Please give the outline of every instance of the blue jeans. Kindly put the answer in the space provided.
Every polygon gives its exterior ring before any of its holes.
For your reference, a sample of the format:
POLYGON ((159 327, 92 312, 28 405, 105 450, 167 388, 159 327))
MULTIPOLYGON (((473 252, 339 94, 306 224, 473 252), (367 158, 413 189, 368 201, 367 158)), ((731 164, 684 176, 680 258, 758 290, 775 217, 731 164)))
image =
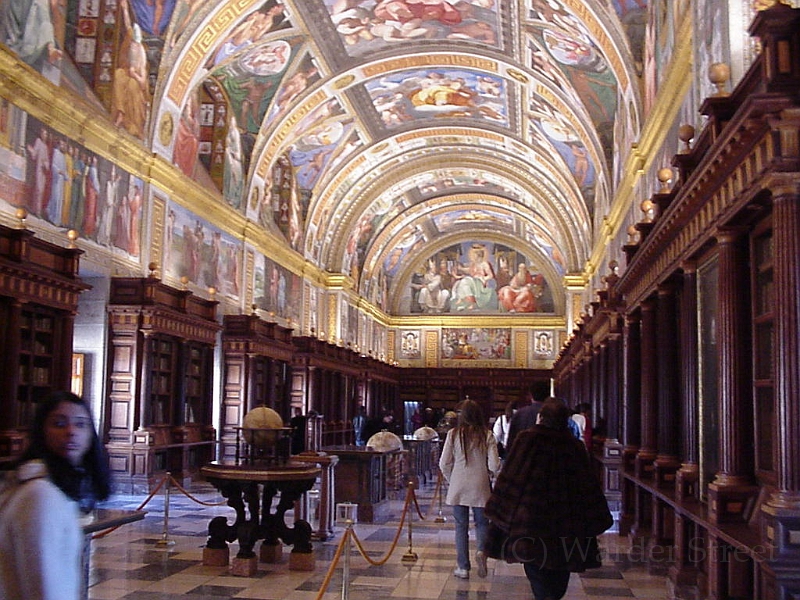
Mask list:
MULTIPOLYGON (((470 507, 461 505, 453 505, 453 514, 455 522, 455 536, 458 568, 468 570, 470 569, 469 548, 469 513, 470 507)), ((485 542, 488 523, 484 515, 484 507, 472 507, 474 521, 476 528, 476 536, 477 550, 482 552, 485 548, 485 542)))

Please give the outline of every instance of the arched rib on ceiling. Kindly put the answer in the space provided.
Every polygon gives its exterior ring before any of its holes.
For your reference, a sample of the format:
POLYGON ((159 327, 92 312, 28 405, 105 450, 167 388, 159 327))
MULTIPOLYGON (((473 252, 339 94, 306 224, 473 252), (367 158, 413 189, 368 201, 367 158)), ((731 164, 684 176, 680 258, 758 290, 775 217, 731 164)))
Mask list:
MULTIPOLYGON (((590 246, 590 216, 571 178, 562 174, 557 167, 540 160, 535 163, 526 162, 506 148, 489 152, 475 145, 460 147, 423 147, 391 159, 388 164, 373 168, 372 173, 380 169, 381 177, 365 176, 337 189, 345 190, 331 210, 327 211, 325 238, 321 246, 320 262, 334 272, 342 267, 347 247, 364 214, 369 217, 379 211, 401 211, 433 194, 441 196, 441 191, 433 189, 427 193, 420 189, 420 182, 436 182, 451 173, 487 172, 492 175, 500 191, 492 192, 515 200, 516 210, 524 215, 532 211, 541 215, 556 233, 570 270, 579 270, 590 246)), ((486 194, 484 186, 468 181, 462 181, 457 191, 486 194)), ((445 196, 436 200, 439 206, 448 204, 445 196)))

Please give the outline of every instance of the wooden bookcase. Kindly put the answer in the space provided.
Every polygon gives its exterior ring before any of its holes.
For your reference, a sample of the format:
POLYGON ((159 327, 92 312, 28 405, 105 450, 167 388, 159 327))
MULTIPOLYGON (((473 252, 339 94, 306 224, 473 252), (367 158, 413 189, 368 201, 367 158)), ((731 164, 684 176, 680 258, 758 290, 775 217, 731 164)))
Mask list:
POLYGON ((109 305, 109 341, 108 396, 106 404, 106 427, 107 445, 116 487, 122 492, 146 492, 167 472, 187 484, 203 465, 216 457, 216 432, 212 420, 214 352, 217 334, 222 328, 216 317, 217 302, 196 297, 190 291, 174 289, 154 277, 142 278, 112 278, 109 305))
POLYGON ((0 346, 0 459, 14 457, 23 450, 28 426, 34 414, 36 402, 56 389, 70 390, 74 320, 80 293, 90 287, 78 278, 80 249, 61 247, 38 238, 31 231, 0 226, 0 338, 3 342, 0 346))
POLYGON ((223 408, 221 412, 220 459, 234 460, 236 452, 236 428, 242 426, 244 415, 257 406, 266 406, 280 413, 285 422, 289 422, 289 383, 291 362, 293 350, 292 339, 292 330, 272 322, 267 322, 253 315, 225 315, 223 322, 223 353, 224 369, 223 408))

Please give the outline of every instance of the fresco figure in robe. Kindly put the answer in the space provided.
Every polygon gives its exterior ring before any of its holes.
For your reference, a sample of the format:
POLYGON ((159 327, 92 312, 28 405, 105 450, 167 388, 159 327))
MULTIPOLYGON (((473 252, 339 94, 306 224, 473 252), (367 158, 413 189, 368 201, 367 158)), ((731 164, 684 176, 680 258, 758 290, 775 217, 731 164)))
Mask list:
POLYGON ((451 302, 451 309, 455 311, 497 309, 498 303, 494 270, 486 257, 486 251, 484 247, 473 247, 470 253, 471 259, 468 265, 456 265, 456 279, 452 289, 451 302))
POLYGON ((543 294, 543 278, 540 274, 532 275, 525 263, 520 263, 517 271, 506 286, 500 288, 498 292, 498 299, 502 310, 513 313, 517 312, 528 313, 537 311, 537 299, 543 294))
POLYGON ((120 0, 119 9, 124 27, 124 36, 119 52, 119 63, 114 76, 112 96, 112 117, 116 126, 122 127, 129 133, 139 138, 143 138, 150 100, 147 57, 140 26, 131 19, 127 0, 120 0))
POLYGON ((51 3, 47 0, 7 0, 0 8, 0 41, 18 55, 22 61, 40 71, 49 63, 56 63, 63 57, 63 51, 58 48, 55 29, 51 11, 51 3))

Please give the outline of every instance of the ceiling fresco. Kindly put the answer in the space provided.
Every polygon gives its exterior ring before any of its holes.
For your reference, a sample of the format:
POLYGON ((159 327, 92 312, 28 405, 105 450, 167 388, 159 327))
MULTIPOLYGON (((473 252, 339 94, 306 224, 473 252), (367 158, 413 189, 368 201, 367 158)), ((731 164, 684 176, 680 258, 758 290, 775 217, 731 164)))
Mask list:
MULTIPOLYGON (((103 0, 68 0, 62 45, 72 60, 61 65, 61 84, 83 90, 109 112, 109 118, 198 182, 218 189, 220 201, 268 231, 321 270, 351 277, 353 289, 389 313, 406 314, 434 309, 409 301, 409 290, 425 277, 431 259, 448 255, 456 271, 476 245, 484 247, 496 271, 500 255, 513 274, 521 262, 547 285, 547 313, 564 309, 563 277, 583 270, 607 206, 619 158, 615 153, 615 133, 634 130, 641 121, 639 83, 647 5, 643 0, 103 0), (460 259, 447 249, 465 248, 460 259)), ((45 73, 42 57, 22 58, 45 73)), ((496 293, 488 306, 503 311, 496 293)))

